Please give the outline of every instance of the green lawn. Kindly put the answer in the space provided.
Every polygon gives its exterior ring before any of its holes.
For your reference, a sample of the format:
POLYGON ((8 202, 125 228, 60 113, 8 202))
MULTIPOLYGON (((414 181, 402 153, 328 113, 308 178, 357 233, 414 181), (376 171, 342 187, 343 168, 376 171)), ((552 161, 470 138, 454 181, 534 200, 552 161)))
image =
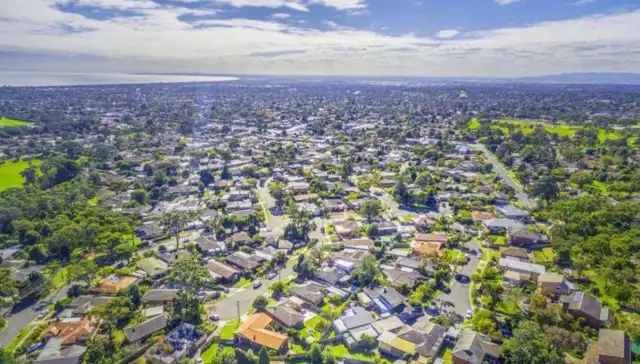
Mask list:
POLYGON ((316 341, 320 340, 321 336, 322 336, 322 332, 316 330, 316 326, 322 321, 324 320, 320 315, 316 315, 316 316, 309 320, 304 323, 304 328, 301 332, 301 337, 304 341, 307 337, 312 336, 316 341), (309 328, 313 331, 309 334, 309 328))
POLYGON ((226 323, 224 327, 222 329, 220 333, 220 339, 225 340, 229 340, 233 339, 235 331, 240 327, 240 320, 236 319, 226 323))
POLYGON ((605 183, 595 180, 593 181, 592 181, 591 185, 596 188, 604 195, 608 194, 609 190, 608 189, 607 183, 606 185, 605 183))
POLYGON ((336 346, 328 346, 324 348, 334 355, 334 357, 347 358, 353 358, 361 360, 374 362, 373 361, 376 356, 372 353, 351 353, 343 344, 336 346))
MULTIPOLYGON (((23 171, 29 167, 29 162, 25 161, 13 162, 15 161, 8 161, 0 165, 0 192, 6 189, 13 187, 21 187, 25 180, 21 173, 23 171)), ((35 166, 41 165, 41 160, 35 159, 30 162, 35 166)))
POLYGON ((6 352, 13 353, 18 347, 18 346, 27 335, 31 333, 35 326, 30 324, 24 327, 13 340, 10 341, 5 348, 4 348, 6 352))
POLYGON ((494 257, 500 258, 500 254, 499 251, 493 249, 487 248, 483 248, 482 250, 483 254, 482 259, 484 261, 489 261, 494 257))
POLYGON ((452 249, 447 249, 446 251, 445 249, 444 259, 449 262, 451 262, 454 264, 463 264, 466 260, 466 254, 463 252, 458 250, 452 249))
POLYGON ((618 131, 607 131, 606 129, 600 128, 597 135, 598 139, 601 143, 603 143, 610 140, 611 141, 615 141, 621 138, 622 136, 620 132, 618 131))
POLYGON ((480 121, 476 118, 472 118, 469 122, 468 125, 468 129, 473 130, 478 129, 482 126, 481 125, 480 121))
POLYGON ((250 286, 251 285, 251 281, 244 277, 241 277, 234 285, 233 287, 238 288, 246 288, 250 286))
POLYGON ((520 311, 520 310, 516 302, 506 301, 500 301, 495 307, 495 311, 507 315, 511 315, 515 314, 520 311))
POLYGON ((545 248, 541 250, 537 250, 533 252, 534 260, 534 262, 538 264, 543 264, 552 263, 556 260, 556 255, 555 251, 551 248, 545 248))
POLYGON ((1 118, 0 119, 0 127, 20 127, 25 126, 32 125, 35 123, 21 121, 21 120, 12 119, 4 117, 3 117, 1 118))
POLYGON ((55 287, 53 288, 58 288, 60 287, 66 282, 69 266, 66 266, 59 269, 58 270, 52 279, 51 284, 55 287))
POLYGON ((200 357, 203 361, 206 364, 212 363, 215 357, 217 351, 219 347, 219 344, 214 342, 205 350, 201 353, 200 357))

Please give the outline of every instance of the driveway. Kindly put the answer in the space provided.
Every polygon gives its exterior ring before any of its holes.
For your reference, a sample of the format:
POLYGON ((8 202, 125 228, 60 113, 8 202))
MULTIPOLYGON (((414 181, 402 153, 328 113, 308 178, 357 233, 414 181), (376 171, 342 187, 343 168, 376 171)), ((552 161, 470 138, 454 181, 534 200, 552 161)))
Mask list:
MULTIPOLYGON (((470 300, 470 296, 471 282, 467 283, 461 283, 454 278, 450 286, 451 292, 443 295, 438 298, 445 302, 442 307, 448 311, 452 311, 461 316, 465 317, 467 311, 473 309, 470 300)), ((476 271, 481 260, 478 255, 467 254, 470 258, 469 262, 465 265, 460 273, 470 278, 476 271)), ((466 244, 467 249, 468 248, 475 251, 481 250, 476 240, 473 239, 466 244)))
POLYGON ((511 178, 502 164, 484 145, 476 144, 471 146, 475 147, 474 148, 482 151, 486 157, 488 161, 492 164, 494 169, 508 186, 512 187, 516 192, 516 196, 522 206, 525 208, 531 209, 536 207, 535 202, 530 199, 519 183, 518 183, 511 178))
POLYGON ((238 316, 238 302, 240 307, 240 315, 246 314, 252 306, 255 299, 259 296, 267 292, 269 286, 277 281, 281 278, 283 281, 291 277, 295 274, 293 270, 293 266, 288 266, 282 269, 280 274, 271 280, 262 279, 263 285, 256 290, 251 287, 234 292, 222 300, 216 303, 212 312, 217 313, 222 321, 226 321, 236 319, 238 316))

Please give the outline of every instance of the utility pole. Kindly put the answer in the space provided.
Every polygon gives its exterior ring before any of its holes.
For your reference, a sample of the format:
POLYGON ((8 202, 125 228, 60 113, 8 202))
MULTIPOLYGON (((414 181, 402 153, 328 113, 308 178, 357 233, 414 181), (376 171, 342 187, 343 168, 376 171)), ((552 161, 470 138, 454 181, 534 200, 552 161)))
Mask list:
POLYGON ((236 301, 237 303, 237 308, 238 322, 238 326, 239 326, 241 314, 240 316, 240 301, 236 301))

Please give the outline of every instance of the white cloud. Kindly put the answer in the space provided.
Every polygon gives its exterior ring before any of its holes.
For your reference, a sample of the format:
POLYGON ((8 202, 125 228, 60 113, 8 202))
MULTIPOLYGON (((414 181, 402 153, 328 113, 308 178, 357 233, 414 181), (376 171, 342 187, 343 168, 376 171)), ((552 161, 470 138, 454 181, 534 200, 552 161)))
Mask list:
POLYGON ((274 19, 287 19, 291 17, 291 15, 287 13, 275 13, 270 16, 270 17, 274 19))
POLYGON ((296 10, 305 12, 309 11, 307 7, 299 0, 212 0, 216 3, 227 4, 238 8, 243 7, 259 7, 276 8, 285 7, 296 10))
POLYGON ((436 33, 435 37, 442 39, 447 39, 455 37, 460 34, 460 31, 453 29, 449 29, 445 30, 442 30, 436 33))
POLYGON ((568 4, 571 6, 578 6, 585 5, 589 4, 594 3, 597 1, 595 0, 577 0, 579 1, 575 1, 568 4))
POLYGON ((366 7, 365 0, 311 0, 310 3, 313 4, 319 4, 323 5, 327 7, 331 7, 335 8, 339 10, 351 10, 362 9, 366 7))
POLYGON ((523 0, 494 0, 494 2, 500 5, 507 5, 515 3, 522 1, 523 0))
POLYGON ((75 70, 107 72, 194 72, 248 74, 416 75, 435 76, 523 76, 569 72, 595 72, 599 71, 640 72, 640 11, 593 16, 478 32, 466 32, 454 38, 429 38, 413 35, 393 36, 372 31, 338 27, 326 30, 310 28, 301 23, 286 25, 277 21, 241 19, 207 19, 191 24, 180 20, 181 15, 190 14, 194 10, 178 7, 140 8, 138 16, 97 20, 64 12, 54 7, 56 0, 0 0, 0 13, 3 19, 0 23, 0 49, 3 53, 22 54, 19 62, 12 63, 13 69, 56 70, 75 70), (43 56, 66 57, 66 62, 43 62, 43 56), (65 30, 68 26, 78 29, 92 29, 85 32, 69 32, 65 30), (256 54, 269 54, 269 57, 257 57, 256 54))

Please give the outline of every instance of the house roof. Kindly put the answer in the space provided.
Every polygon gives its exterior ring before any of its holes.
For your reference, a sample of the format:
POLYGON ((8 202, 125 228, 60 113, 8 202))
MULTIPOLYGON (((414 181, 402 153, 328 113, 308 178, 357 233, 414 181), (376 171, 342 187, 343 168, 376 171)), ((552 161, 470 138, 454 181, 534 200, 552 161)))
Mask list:
POLYGON ((495 206, 495 209, 501 213, 506 216, 522 217, 526 217, 530 215, 529 212, 520 209, 512 205, 497 205, 499 206, 495 206))
POLYGON ((226 264, 219 262, 215 260, 211 260, 206 264, 206 268, 212 273, 218 276, 226 279, 230 279, 235 275, 240 273, 240 271, 226 264))
POLYGON ((315 277, 332 284, 336 284, 342 277, 346 276, 345 272, 334 267, 326 267, 321 269, 320 269, 315 272, 315 277))
POLYGON ((497 228, 506 229, 516 227, 524 227, 524 225, 518 221, 511 219, 491 219, 489 220, 484 220, 483 222, 484 226, 488 227, 489 228, 497 228))
POLYGON ((442 247, 443 244, 440 242, 428 241, 423 241, 419 242, 416 242, 413 247, 413 252, 420 254, 426 254, 428 255, 433 254, 440 255, 444 254, 442 247))
POLYGON ((580 311, 596 320, 602 320, 603 311, 607 309, 602 307, 602 302, 597 299, 591 295, 580 291, 575 291, 571 295, 562 297, 564 302, 569 302, 569 310, 580 311))
POLYGON ((372 248, 374 244, 373 240, 366 238, 360 238, 358 239, 346 239, 342 241, 341 245, 345 247, 348 247, 356 249, 364 249, 368 250, 372 248))
POLYGON ((499 267, 509 270, 515 270, 529 273, 538 274, 538 275, 546 273, 546 269, 544 266, 532 263, 506 258, 500 258, 498 263, 499 267))
POLYGON ((110 294, 115 294, 124 289, 137 282, 138 278, 130 276, 121 276, 111 275, 111 276, 101 279, 98 285, 90 287, 90 291, 103 293, 110 294))
POLYGON ((389 280, 393 285, 401 285, 405 284, 411 287, 415 285, 417 281, 423 278, 421 274, 415 271, 411 271, 404 269, 383 269, 382 272, 389 280))
POLYGON ((529 256, 526 250, 516 247, 504 247, 500 249, 500 255, 503 257, 513 257, 525 259, 529 259, 529 256))
POLYGON ((404 324, 396 315, 392 315, 388 317, 377 321, 372 323, 372 325, 378 332, 389 331, 394 331, 402 327, 404 324))
POLYGON ((271 317, 263 313, 259 313, 251 315, 235 333, 255 343, 271 349, 278 350, 287 342, 288 337, 279 333, 266 329, 273 321, 271 317))
POLYGON ((98 322, 96 320, 92 320, 88 318, 81 319, 83 320, 66 322, 64 321, 55 323, 49 326, 45 331, 45 335, 51 335, 61 339, 61 345, 71 345, 76 343, 79 338, 87 335, 91 336, 96 330, 98 326, 98 322))
POLYGON ((171 301, 176 297, 178 293, 178 289, 149 289, 142 298, 142 302, 156 302, 160 301, 163 302, 167 302, 171 301))
POLYGON ((502 349, 499 345, 491 343, 489 338, 486 336, 470 330, 465 329, 461 333, 455 346, 452 352, 453 356, 472 364, 480 364, 484 361, 486 354, 496 358, 500 356, 502 349))
POLYGON ((323 301, 325 296, 323 292, 324 286, 318 283, 313 282, 309 282, 303 285, 290 287, 289 290, 290 293, 306 301, 316 305, 323 301))
POLYGON ((75 364, 79 363, 82 356, 86 351, 85 346, 73 345, 63 349, 61 339, 57 338, 53 338, 49 340, 37 359, 32 362, 39 364, 75 364))
POLYGON ((420 234, 415 234, 414 239, 419 242, 438 242, 443 244, 447 243, 448 239, 446 234, 422 234, 418 233, 420 234))
POLYGON ((265 312, 270 316, 277 321, 286 327, 293 327, 303 323, 304 317, 298 312, 292 308, 286 305, 279 305, 275 306, 266 307, 265 312))
POLYGON ((547 273, 540 275, 538 278, 538 282, 541 283, 560 283, 566 278, 562 275, 557 273, 547 273))
POLYGON ((135 264, 146 273, 151 276, 155 276, 167 272, 169 268, 166 263, 154 257, 147 257, 149 258, 144 258, 140 260, 135 264))
POLYGON ((627 358, 630 351, 630 345, 629 338, 623 330, 600 329, 598 341, 598 354, 614 358, 627 359, 625 362, 630 362, 631 358, 627 358))
POLYGON ((152 318, 140 324, 124 329, 123 333, 126 339, 130 342, 134 342, 144 338, 148 336, 157 331, 164 329, 167 325, 167 320, 166 315, 160 315, 152 318))

